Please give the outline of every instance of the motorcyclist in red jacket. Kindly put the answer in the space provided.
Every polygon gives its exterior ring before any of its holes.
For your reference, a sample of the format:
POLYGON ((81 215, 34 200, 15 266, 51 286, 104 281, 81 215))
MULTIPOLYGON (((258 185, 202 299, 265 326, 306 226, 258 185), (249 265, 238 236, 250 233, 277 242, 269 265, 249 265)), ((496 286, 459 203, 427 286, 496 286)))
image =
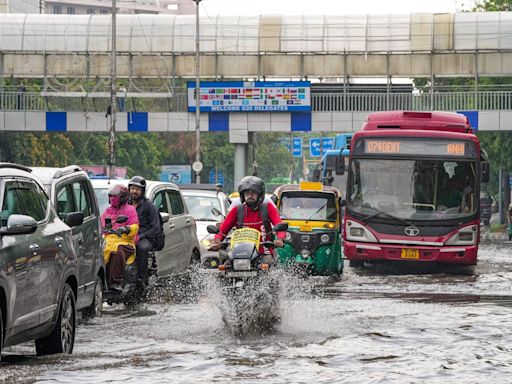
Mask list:
MULTIPOLYGON (((265 219, 262 214, 262 204, 266 204, 268 220, 272 226, 278 224, 281 220, 279 213, 275 205, 271 204, 263 203, 265 196, 265 184, 263 180, 255 176, 246 176, 241 181, 238 188, 243 211, 243 227, 253 228, 261 232, 262 236, 261 241, 272 241, 273 237, 271 231, 270 225, 265 225, 264 221, 265 219)), ((212 242, 211 250, 216 250, 220 248, 220 243, 227 235, 233 227, 238 226, 238 206, 234 206, 229 212, 220 226, 220 232, 216 234, 212 242)), ((277 237, 273 242, 276 247, 283 247, 286 232, 278 232, 277 237)), ((273 251, 273 260, 266 260, 266 262, 274 262, 276 257, 273 251)), ((263 253, 263 247, 261 247, 259 252, 263 253)))

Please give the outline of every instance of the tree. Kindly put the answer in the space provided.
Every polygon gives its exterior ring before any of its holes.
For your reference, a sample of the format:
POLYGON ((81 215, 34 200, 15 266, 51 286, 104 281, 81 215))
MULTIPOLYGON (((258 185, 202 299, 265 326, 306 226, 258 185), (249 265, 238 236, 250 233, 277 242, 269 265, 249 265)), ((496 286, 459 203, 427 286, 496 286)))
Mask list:
POLYGON ((496 11, 512 11, 512 0, 484 0, 482 1, 476 1, 476 3, 472 10, 473 12, 482 11, 487 11, 491 12, 496 11))

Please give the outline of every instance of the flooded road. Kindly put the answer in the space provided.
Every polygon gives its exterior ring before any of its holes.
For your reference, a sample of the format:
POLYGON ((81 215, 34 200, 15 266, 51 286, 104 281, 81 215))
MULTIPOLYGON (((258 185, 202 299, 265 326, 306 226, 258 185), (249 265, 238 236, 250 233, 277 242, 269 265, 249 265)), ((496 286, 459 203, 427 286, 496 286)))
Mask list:
POLYGON ((288 277, 283 279, 281 299, 281 323, 267 335, 257 334, 238 339, 231 335, 223 323, 221 313, 210 293, 203 291, 196 295, 186 288, 187 294, 171 285, 150 303, 132 312, 126 311, 122 306, 106 307, 103 318, 81 323, 77 331, 74 354, 70 356, 37 357, 32 343, 5 349, 0 366, 0 381, 26 383, 287 383, 319 383, 452 382, 465 383, 488 382, 512 383, 512 245, 484 245, 481 251, 475 276, 454 275, 425 271, 412 274, 390 268, 353 269, 346 265, 342 279, 334 283, 317 278, 307 282, 288 277))

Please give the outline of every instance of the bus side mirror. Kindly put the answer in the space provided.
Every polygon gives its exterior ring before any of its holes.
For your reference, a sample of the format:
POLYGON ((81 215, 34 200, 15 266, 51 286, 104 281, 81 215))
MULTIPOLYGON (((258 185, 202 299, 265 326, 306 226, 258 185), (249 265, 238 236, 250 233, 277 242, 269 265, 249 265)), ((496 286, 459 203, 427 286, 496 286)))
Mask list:
POLYGON ((482 162, 481 165, 481 181, 482 183, 486 183, 489 182, 489 173, 490 171, 489 167, 489 163, 485 162, 482 162))
POLYGON ((336 157, 335 167, 335 171, 336 175, 343 175, 345 172, 345 159, 340 153, 340 155, 336 157))

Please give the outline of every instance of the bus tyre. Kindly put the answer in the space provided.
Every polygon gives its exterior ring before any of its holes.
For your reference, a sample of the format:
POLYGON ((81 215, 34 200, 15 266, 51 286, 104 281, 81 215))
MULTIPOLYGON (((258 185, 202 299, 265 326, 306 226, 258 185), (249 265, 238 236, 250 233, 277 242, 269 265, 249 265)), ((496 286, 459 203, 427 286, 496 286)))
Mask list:
POLYGON ((51 334, 46 337, 35 340, 36 351, 37 355, 46 355, 60 353, 71 354, 73 350, 76 327, 76 317, 75 296, 69 284, 65 284, 61 297, 61 298, 57 320, 54 328, 51 334))

